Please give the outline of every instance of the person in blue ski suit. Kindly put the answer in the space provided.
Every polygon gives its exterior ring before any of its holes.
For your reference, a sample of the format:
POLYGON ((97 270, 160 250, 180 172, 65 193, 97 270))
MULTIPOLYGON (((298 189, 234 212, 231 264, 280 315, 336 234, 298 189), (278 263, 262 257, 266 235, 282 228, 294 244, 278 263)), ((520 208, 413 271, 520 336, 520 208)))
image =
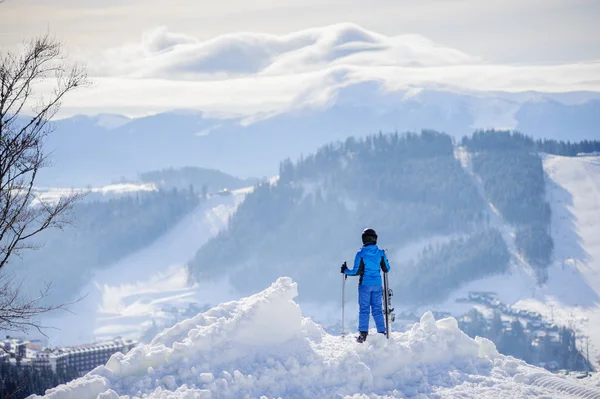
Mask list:
POLYGON ((377 234, 373 229, 369 228, 363 231, 362 236, 363 247, 357 252, 355 256, 353 269, 349 269, 344 262, 340 272, 350 276, 359 276, 358 290, 359 314, 359 319, 358 328, 359 334, 357 341, 362 343, 366 340, 368 333, 370 312, 373 316, 378 333, 386 334, 386 329, 382 306, 383 292, 381 271, 390 272, 390 267, 389 262, 384 251, 377 246, 377 234))

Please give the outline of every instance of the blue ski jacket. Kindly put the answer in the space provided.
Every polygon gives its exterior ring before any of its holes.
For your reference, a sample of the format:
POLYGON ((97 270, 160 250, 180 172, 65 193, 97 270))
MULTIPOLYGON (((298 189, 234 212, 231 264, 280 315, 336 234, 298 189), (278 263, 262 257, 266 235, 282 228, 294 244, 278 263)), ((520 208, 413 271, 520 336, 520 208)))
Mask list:
POLYGON ((382 285, 381 270, 386 271, 390 271, 390 266, 384 251, 375 244, 367 244, 358 251, 355 257, 353 269, 348 269, 344 271, 345 274, 353 276, 360 276, 359 285, 382 285))

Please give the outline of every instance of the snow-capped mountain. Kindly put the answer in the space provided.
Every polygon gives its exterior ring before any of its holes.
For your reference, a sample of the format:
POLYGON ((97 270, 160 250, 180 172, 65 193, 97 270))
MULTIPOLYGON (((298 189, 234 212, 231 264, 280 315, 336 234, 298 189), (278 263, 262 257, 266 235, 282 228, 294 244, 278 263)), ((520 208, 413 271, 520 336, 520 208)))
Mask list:
POLYGON ((424 128, 437 130, 461 137, 481 128, 496 128, 517 129, 530 136, 568 140, 594 139, 600 136, 600 94, 591 92, 555 94, 541 93, 475 92, 417 88, 409 90, 391 91, 373 81, 348 85, 336 91, 331 102, 322 107, 293 109, 272 115, 249 119, 240 118, 220 119, 199 111, 173 111, 132 119, 113 115, 81 116, 59 120, 54 123, 55 131, 48 137, 48 150, 52 151, 53 167, 42 170, 40 180, 41 184, 60 186, 109 184, 122 176, 133 178, 144 171, 169 167, 198 166, 218 169, 243 178, 277 175, 279 162, 288 157, 294 159, 314 151, 326 143, 352 136, 360 137, 380 131, 419 131, 424 128))
POLYGON ((239 398, 244 397, 277 398, 323 398, 327 397, 360 398, 399 398, 450 397, 473 398, 600 397, 600 389, 595 378, 582 382, 575 379, 559 376, 516 359, 499 354, 493 343, 483 338, 472 339, 460 330, 454 317, 436 320, 429 311, 405 333, 392 332, 389 340, 374 331, 364 344, 359 344, 350 336, 342 337, 329 335, 309 317, 305 317, 294 299, 301 288, 289 278, 282 277, 263 291, 238 300, 224 303, 162 331, 148 344, 138 346, 125 355, 118 353, 112 356, 105 366, 100 366, 78 379, 47 391, 43 397, 50 399, 85 398, 239 398))

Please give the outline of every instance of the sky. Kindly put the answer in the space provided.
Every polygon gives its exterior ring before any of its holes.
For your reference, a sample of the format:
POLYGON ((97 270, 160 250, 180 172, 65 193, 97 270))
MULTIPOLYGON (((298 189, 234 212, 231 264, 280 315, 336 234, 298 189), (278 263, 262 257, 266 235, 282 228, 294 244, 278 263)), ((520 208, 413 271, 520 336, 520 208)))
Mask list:
POLYGON ((0 6, 0 49, 17 51, 22 41, 48 31, 61 40, 71 60, 84 61, 94 82, 93 87, 64 100, 65 113, 120 112, 131 116, 179 107, 196 108, 218 113, 249 114, 277 112, 300 105, 326 104, 339 87, 365 80, 378 80, 395 89, 439 83, 471 90, 536 90, 545 91, 600 90, 600 0, 487 0, 379 0, 367 2, 356 0, 223 0, 216 2, 185 0, 103 0, 5 0, 0 6))

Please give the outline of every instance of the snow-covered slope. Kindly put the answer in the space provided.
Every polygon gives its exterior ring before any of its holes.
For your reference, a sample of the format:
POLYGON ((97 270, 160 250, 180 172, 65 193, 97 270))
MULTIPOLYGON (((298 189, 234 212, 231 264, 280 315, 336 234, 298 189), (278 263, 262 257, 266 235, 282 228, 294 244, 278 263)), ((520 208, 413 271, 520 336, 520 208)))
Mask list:
POLYGON ((600 360, 600 156, 567 157, 548 155, 544 155, 543 163, 547 178, 546 184, 547 198, 552 210, 551 229, 555 247, 553 264, 549 271, 548 283, 539 289, 532 298, 524 298, 515 306, 537 311, 560 324, 567 325, 571 324, 579 330, 581 334, 583 348, 587 349, 584 337, 589 337, 590 359, 599 364, 600 360))
MULTIPOLYGON (((469 291, 495 291, 501 301, 516 308, 539 312, 549 321, 576 329, 579 337, 578 346, 586 355, 589 349, 590 361, 597 367, 600 363, 600 156, 567 157, 542 154, 544 170, 546 174, 546 193, 552 212, 551 226, 554 245, 553 263, 548 270, 548 281, 542 286, 538 286, 531 269, 523 259, 516 254, 514 243, 515 229, 507 224, 491 203, 489 209, 490 223, 501 231, 512 255, 510 274, 493 276, 466 284, 454 293, 443 303, 427 308, 442 311, 449 311, 456 315, 466 312, 473 304, 457 303, 456 299, 466 297, 469 291)), ((458 150, 457 155, 466 170, 470 171, 468 159, 465 152, 458 150)))
POLYGON ((122 259, 110 267, 96 273, 93 279, 82 291, 83 299, 69 308, 73 313, 54 313, 52 318, 44 320, 45 325, 58 328, 60 330, 48 330, 50 345, 74 345, 119 336, 137 338, 154 323, 171 325, 189 304, 214 304, 231 298, 227 282, 207 285, 189 283, 184 265, 204 243, 226 226, 228 218, 252 188, 233 190, 231 196, 215 196, 201 204, 168 232, 146 248, 122 259))
POLYGON ((554 375, 510 357, 499 355, 493 343, 484 339, 473 340, 459 330, 455 319, 449 318, 435 321, 431 313, 427 313, 406 333, 393 332, 390 341, 381 335, 371 335, 365 344, 357 344, 352 337, 331 336, 310 319, 302 316, 301 310, 294 300, 298 293, 297 285, 290 278, 282 277, 264 291, 237 301, 227 302, 161 332, 148 345, 140 345, 126 355, 114 354, 105 366, 100 366, 83 377, 47 391, 45 397, 54 399, 83 398, 117 399, 122 398, 368 398, 440 398, 444 397, 479 398, 533 398, 600 397, 600 387, 554 375))

